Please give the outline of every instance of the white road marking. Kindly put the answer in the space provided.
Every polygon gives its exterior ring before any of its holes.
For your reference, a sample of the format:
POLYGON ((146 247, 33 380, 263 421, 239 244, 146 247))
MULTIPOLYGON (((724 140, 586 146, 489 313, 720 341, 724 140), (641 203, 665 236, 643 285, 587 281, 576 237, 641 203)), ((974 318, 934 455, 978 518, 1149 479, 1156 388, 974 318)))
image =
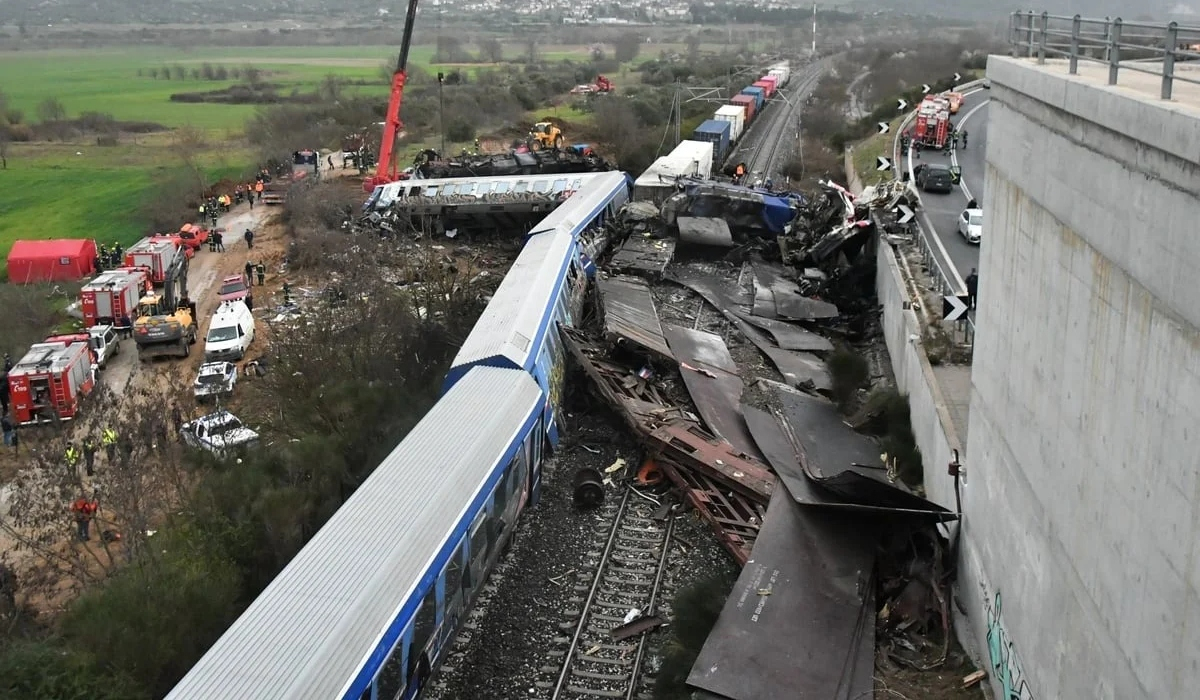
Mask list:
MULTIPOLYGON (((959 123, 959 129, 965 126, 966 122, 979 110, 989 103, 990 99, 982 102, 970 110, 962 118, 959 123)), ((974 198, 966 184, 965 178, 960 178, 959 187, 969 203, 974 198)), ((951 164, 958 168, 957 149, 952 149, 951 154, 951 164)))

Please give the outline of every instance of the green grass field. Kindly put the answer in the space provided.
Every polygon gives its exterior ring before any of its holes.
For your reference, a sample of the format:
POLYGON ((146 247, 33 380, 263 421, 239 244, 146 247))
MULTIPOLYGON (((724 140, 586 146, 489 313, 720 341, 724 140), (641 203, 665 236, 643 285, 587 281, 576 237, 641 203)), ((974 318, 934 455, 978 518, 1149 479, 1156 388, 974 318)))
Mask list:
MULTIPOLYGON (((391 69, 398 48, 390 46, 330 46, 324 47, 144 47, 120 49, 22 51, 0 54, 0 86, 11 108, 22 110, 26 121, 37 121, 37 106, 47 98, 59 98, 71 118, 85 112, 111 113, 117 120, 154 122, 170 127, 191 125, 208 131, 212 141, 236 142, 246 120, 258 108, 252 105, 191 104, 169 101, 171 93, 217 90, 238 81, 170 80, 149 77, 150 70, 179 65, 190 71, 207 63, 228 69, 252 66, 265 73, 264 80, 308 92, 330 74, 354 80, 379 80, 379 84, 355 89, 388 93, 381 76, 391 69)), ((105 149, 90 141, 75 143, 13 143, 8 151, 9 168, 0 172, 0 257, 6 256, 14 240, 25 238, 85 237, 129 243, 142 233, 134 214, 158 177, 179 164, 169 147, 169 136, 160 134, 105 149)), ((206 160, 211 179, 239 174, 250 162, 250 154, 235 147, 206 160)), ((539 47, 539 55, 546 61, 588 61, 591 55, 587 46, 547 45, 539 47)), ((566 103, 530 113, 530 121, 551 114, 580 123, 591 119, 566 103)), ((434 46, 413 46, 409 63, 432 71, 450 67, 432 64, 434 46)), ((682 45, 650 44, 643 46, 635 63, 659 57, 662 51, 685 51, 682 45)), ((627 66, 613 77, 621 87, 637 79, 627 66)), ((523 56, 524 46, 517 42, 506 43, 506 59, 523 56)), ((464 64, 455 67, 473 74, 487 65, 464 64)))

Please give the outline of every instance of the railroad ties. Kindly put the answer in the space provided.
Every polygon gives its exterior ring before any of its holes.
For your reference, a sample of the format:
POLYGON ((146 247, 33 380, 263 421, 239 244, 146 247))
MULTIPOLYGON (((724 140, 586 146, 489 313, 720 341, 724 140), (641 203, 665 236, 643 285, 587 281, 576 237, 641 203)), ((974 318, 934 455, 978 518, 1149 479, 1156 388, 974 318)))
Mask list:
POLYGON ((591 698, 649 698, 641 673, 646 636, 630 629, 645 621, 645 630, 656 625, 652 618, 656 611, 662 588, 675 512, 668 502, 661 503, 629 486, 619 504, 610 500, 597 511, 601 523, 612 522, 611 528, 596 527, 587 557, 593 575, 589 584, 586 571, 576 575, 573 593, 554 641, 557 647, 541 670, 538 690, 547 691, 551 700, 581 700, 591 698))

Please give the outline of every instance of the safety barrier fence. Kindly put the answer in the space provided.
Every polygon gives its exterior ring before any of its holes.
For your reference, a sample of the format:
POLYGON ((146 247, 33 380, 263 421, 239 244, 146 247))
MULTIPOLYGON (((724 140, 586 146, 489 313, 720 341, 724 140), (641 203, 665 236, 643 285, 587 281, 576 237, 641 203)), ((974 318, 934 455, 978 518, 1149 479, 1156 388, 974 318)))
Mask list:
MULTIPOLYGON (((918 234, 915 238, 924 267, 933 273, 931 279, 934 290, 941 296, 965 296, 966 290, 960 277, 952 274, 946 267, 951 264, 947 259, 944 266, 942 258, 935 250, 935 245, 931 241, 932 231, 927 229, 932 225, 925 216, 925 223, 918 220, 913 222, 918 234)), ((900 125, 893 143, 893 162, 901 175, 908 171, 911 155, 901 150, 900 137, 908 128, 916 115, 915 110, 908 114, 900 125)), ((964 344, 973 345, 975 330, 974 320, 968 314, 958 323, 964 335, 964 344)), ((962 92, 982 85, 984 80, 975 80, 955 86, 956 91, 962 92)))
POLYGON ((1200 26, 1181 25, 1176 22, 1164 23, 1127 22, 1119 18, 1086 18, 1028 11, 1018 11, 1011 14, 1009 38, 1013 56, 1035 58, 1039 64, 1044 64, 1047 57, 1067 58, 1069 74, 1077 75, 1080 61, 1108 65, 1108 85, 1117 85, 1121 70, 1159 76, 1161 80, 1161 99, 1168 100, 1172 98, 1175 80, 1200 85, 1200 69, 1190 75, 1179 73, 1177 64, 1200 60, 1200 26))

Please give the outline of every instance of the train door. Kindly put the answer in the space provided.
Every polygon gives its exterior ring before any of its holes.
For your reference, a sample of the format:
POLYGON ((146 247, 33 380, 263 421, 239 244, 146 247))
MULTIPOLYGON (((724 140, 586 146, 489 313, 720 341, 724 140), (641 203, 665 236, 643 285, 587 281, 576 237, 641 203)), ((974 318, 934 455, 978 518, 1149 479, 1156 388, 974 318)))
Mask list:
POLYGON ((529 449, 530 458, 529 481, 528 486, 531 505, 536 505, 540 499, 540 493, 542 470, 542 463, 544 451, 544 437, 541 418, 539 418, 527 438, 526 443, 529 449))
POLYGON ((430 587, 423 599, 413 624, 412 636, 406 646, 405 656, 406 662, 406 685, 404 690, 398 697, 408 698, 416 696, 427 682, 431 672, 436 639, 434 634, 437 630, 438 594, 437 585, 430 587))

